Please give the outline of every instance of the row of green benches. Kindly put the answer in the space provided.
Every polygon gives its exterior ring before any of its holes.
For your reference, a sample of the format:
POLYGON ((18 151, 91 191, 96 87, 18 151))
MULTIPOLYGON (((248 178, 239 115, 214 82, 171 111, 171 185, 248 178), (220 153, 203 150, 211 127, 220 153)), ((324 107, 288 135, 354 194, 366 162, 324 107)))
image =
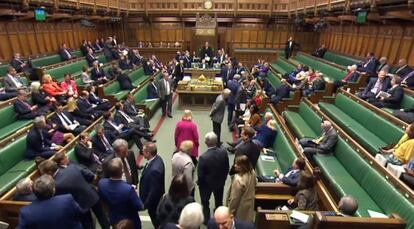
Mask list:
MULTIPOLYGON (((340 136, 332 156, 328 155, 315 155, 314 159, 316 163, 320 168, 325 178, 333 188, 338 196, 350 195, 356 198, 360 204, 357 213, 358 216, 369 216, 368 210, 371 210, 389 215, 393 213, 397 213, 405 219, 410 228, 414 226, 414 205, 403 195, 366 161, 359 154, 345 139, 340 136)), ((283 112, 283 116, 291 129, 297 138, 309 137, 314 138, 320 136, 321 132, 320 124, 321 118, 307 103, 301 102, 297 111, 287 111, 283 112)), ((386 129, 382 126, 382 130, 386 129)), ((366 136, 362 133, 361 136, 366 136)), ((347 110, 354 110, 350 108, 347 110)), ((376 125, 379 126, 377 121, 376 125)))

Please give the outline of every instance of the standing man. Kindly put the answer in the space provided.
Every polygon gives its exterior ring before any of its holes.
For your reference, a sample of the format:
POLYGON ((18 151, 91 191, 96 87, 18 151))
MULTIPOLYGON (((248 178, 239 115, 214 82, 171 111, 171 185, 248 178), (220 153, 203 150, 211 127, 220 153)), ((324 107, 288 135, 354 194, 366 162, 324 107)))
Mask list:
POLYGON ((217 145, 220 146, 221 144, 220 138, 221 130, 221 124, 223 120, 226 106, 226 102, 225 99, 226 99, 230 96, 231 92, 228 88, 224 89, 220 95, 218 95, 214 103, 210 112, 209 117, 211 118, 213 125, 213 130, 215 134, 216 134, 218 139, 217 141, 217 145))
POLYGON ((236 96, 238 92, 241 85, 239 84, 240 75, 236 74, 235 74, 233 78, 234 79, 229 80, 227 86, 227 87, 231 92, 228 99, 227 104, 228 119, 227 120, 228 126, 230 131, 232 131, 234 130, 234 126, 232 125, 233 115, 235 110, 236 104, 236 96))
POLYGON ((141 179, 139 186, 139 194, 144 205, 144 209, 148 209, 148 213, 151 219, 154 228, 158 228, 159 224, 156 211, 159 202, 165 192, 165 170, 164 163, 161 157, 157 155, 157 146, 153 143, 149 142, 144 145, 143 154, 147 162, 143 169, 141 179))
POLYGON ((205 59, 210 65, 211 63, 211 62, 213 55, 213 51, 211 47, 209 46, 209 42, 205 42, 205 44, 203 48, 201 49, 200 56, 201 59, 205 59))
POLYGON ((173 81, 170 77, 168 73, 164 71, 162 74, 162 79, 160 79, 158 89, 159 97, 161 101, 162 111, 162 116, 167 116, 171 118, 173 118, 172 117, 171 113, 172 109, 173 81))
POLYGON ((295 51, 296 46, 300 46, 292 39, 294 38, 290 37, 289 38, 286 44, 285 49, 285 58, 288 59, 292 56, 294 49, 295 51))
POLYGON ((210 132, 205 135, 205 143, 209 149, 199 157, 198 172, 198 182, 201 200, 203 208, 205 223, 206 225, 210 217, 210 212, 209 203, 210 197, 212 193, 214 194, 215 204, 215 209, 222 205, 223 197, 223 192, 225 183, 229 169, 229 161, 227 153, 224 149, 217 147, 217 136, 214 132, 210 132))

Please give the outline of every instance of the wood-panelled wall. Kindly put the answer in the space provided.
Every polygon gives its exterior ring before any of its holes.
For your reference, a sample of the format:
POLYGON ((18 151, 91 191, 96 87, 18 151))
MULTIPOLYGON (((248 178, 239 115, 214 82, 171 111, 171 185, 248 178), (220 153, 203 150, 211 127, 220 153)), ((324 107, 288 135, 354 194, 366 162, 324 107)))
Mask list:
MULTIPOLYGON (((278 49, 283 48, 289 36, 294 36, 295 40, 301 44, 302 50, 307 51, 312 51, 318 46, 318 34, 311 32, 292 32, 287 25, 279 25, 267 26, 263 24, 236 24, 231 27, 218 27, 217 47, 224 48, 228 51, 238 48, 265 49, 278 49)), ((145 43, 152 42, 153 46, 158 47, 161 42, 168 43, 178 42, 182 43, 185 49, 195 50, 200 47, 194 47, 194 26, 188 28, 181 23, 128 23, 127 36, 129 45, 134 45, 140 41, 145 43)))
POLYGON ((369 52, 374 52, 377 57, 384 56, 388 58, 389 63, 396 64, 400 58, 406 58, 411 66, 414 66, 414 26, 394 26, 376 25, 352 26, 348 26, 333 26, 328 30, 324 31, 320 36, 320 44, 325 43, 330 50, 349 55, 359 57, 364 57, 369 52))
POLYGON ((93 41, 95 39, 102 36, 112 34, 108 31, 107 26, 102 26, 100 25, 95 28, 86 28, 81 26, 79 22, 75 23, 55 23, 25 22, 0 22, 0 62, 11 60, 13 53, 18 52, 25 57, 56 53, 62 43, 66 43, 71 49, 79 49, 82 40, 85 39, 93 41))

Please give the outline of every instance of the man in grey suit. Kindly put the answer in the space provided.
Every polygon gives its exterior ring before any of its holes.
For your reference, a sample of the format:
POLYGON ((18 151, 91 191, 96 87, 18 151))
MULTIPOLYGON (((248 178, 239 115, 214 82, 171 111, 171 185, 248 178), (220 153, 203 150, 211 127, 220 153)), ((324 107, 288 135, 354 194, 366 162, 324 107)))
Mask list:
POLYGON ((218 142, 217 140, 217 145, 220 146, 221 144, 220 138, 221 130, 221 124, 223 120, 226 106, 226 102, 225 99, 226 99, 230 96, 231 92, 228 88, 224 89, 220 95, 218 95, 213 105, 209 115, 212 121, 213 125, 213 131, 217 136, 218 142))
POLYGON ((166 116, 166 115, 171 118, 172 118, 171 112, 172 110, 172 105, 173 85, 173 81, 168 73, 169 72, 164 71, 162 74, 162 78, 160 79, 158 87, 159 89, 158 91, 161 104, 162 108, 162 116, 166 116))
POLYGON ((338 136, 336 130, 332 127, 332 123, 330 121, 324 120, 326 121, 322 121, 321 127, 323 132, 321 136, 322 137, 320 137, 316 139, 306 138, 302 138, 299 142, 303 149, 303 153, 307 156, 306 157, 310 159, 314 154, 328 154, 332 153, 334 149, 337 142, 338 136))
POLYGON ((16 71, 15 68, 11 67, 9 67, 8 69, 8 73, 5 78, 4 76, 4 81, 5 91, 8 92, 17 92, 17 90, 22 88, 26 88, 26 87, 25 83, 21 80, 20 76, 18 76, 16 71))
POLYGON ((388 74, 390 70, 390 65, 388 65, 387 61, 387 57, 382 57, 379 59, 379 63, 376 70, 376 74, 377 74, 381 71, 383 70, 387 72, 388 74))

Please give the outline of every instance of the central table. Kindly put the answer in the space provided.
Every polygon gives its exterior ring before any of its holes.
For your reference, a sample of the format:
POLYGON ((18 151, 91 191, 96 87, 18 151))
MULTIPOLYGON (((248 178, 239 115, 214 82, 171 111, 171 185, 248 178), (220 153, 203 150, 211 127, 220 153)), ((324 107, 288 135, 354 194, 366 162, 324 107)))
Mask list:
POLYGON ((211 105, 215 102, 216 97, 221 93, 223 89, 223 85, 222 81, 217 80, 217 81, 211 78, 201 77, 198 79, 183 80, 178 83, 177 92, 179 99, 178 109, 186 109, 207 110, 211 109, 211 105))

